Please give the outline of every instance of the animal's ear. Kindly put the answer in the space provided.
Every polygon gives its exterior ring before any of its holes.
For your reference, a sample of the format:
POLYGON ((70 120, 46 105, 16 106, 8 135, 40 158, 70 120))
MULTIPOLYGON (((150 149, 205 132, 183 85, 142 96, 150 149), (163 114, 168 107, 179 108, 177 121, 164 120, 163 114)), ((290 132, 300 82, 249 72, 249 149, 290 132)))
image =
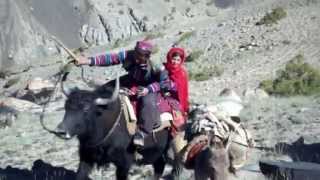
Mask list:
POLYGON ((304 143, 304 138, 301 136, 297 141, 292 144, 294 145, 303 145, 304 143))
POLYGON ((236 116, 232 116, 230 117, 234 122, 238 123, 242 122, 241 121, 240 117, 236 116))

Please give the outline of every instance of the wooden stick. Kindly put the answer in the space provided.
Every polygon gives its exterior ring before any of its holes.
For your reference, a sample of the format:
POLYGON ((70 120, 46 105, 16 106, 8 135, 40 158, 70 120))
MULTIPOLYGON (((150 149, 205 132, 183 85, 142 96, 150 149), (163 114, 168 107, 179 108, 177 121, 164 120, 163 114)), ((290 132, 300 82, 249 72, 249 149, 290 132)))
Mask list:
POLYGON ((60 41, 54 36, 51 36, 51 40, 52 38, 55 42, 59 43, 57 44, 59 45, 71 56, 74 60, 79 61, 78 57, 68 48, 60 41))

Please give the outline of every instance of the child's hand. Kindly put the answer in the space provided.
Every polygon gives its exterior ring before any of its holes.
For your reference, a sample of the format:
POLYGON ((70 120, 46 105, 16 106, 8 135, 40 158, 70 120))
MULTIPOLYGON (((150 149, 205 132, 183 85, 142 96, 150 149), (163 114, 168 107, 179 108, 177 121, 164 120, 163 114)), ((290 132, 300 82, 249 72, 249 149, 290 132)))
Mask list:
POLYGON ((170 82, 161 82, 160 85, 160 89, 165 92, 168 92, 170 90, 171 86, 170 82))

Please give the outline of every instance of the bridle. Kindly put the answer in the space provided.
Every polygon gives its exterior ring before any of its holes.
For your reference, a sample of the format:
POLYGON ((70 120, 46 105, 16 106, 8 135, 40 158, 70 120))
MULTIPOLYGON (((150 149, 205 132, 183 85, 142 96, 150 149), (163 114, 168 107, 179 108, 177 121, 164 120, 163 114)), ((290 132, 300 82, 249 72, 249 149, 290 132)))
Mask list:
POLYGON ((87 147, 93 148, 99 146, 104 143, 108 141, 114 131, 119 124, 121 118, 123 113, 123 103, 120 97, 120 110, 116 120, 115 121, 112 126, 110 130, 106 134, 103 138, 103 139, 96 143, 92 144, 86 144, 87 147))
POLYGON ((65 80, 69 73, 68 70, 71 63, 74 63, 74 61, 69 61, 62 69, 61 71, 54 75, 54 76, 58 76, 58 78, 56 82, 54 84, 54 88, 53 93, 49 96, 48 100, 44 103, 40 116, 40 123, 44 130, 48 131, 49 133, 53 134, 62 139, 67 140, 69 139, 65 137, 60 134, 60 133, 50 129, 45 126, 44 121, 44 117, 46 110, 46 109, 48 105, 51 100, 51 99, 55 93, 56 92, 58 83, 65 80))

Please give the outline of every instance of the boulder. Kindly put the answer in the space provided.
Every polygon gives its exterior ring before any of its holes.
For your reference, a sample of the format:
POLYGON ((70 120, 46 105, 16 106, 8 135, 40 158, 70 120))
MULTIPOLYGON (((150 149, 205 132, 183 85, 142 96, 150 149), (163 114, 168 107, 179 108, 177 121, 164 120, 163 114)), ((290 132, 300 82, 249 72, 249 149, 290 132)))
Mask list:
POLYGON ((9 97, 1 100, 1 105, 4 106, 5 106, 18 112, 41 112, 42 109, 41 106, 38 105, 29 101, 19 99, 11 97, 9 97))
POLYGON ((7 107, 2 104, 0 104, 0 128, 3 128, 12 126, 13 122, 16 120, 17 116, 17 112, 13 109, 9 107, 7 107))
POLYGON ((252 99, 250 98, 257 99, 261 99, 268 98, 269 96, 267 92, 262 89, 258 88, 254 89, 247 89, 243 91, 243 96, 247 99, 252 99))
POLYGON ((50 82, 49 80, 45 80, 39 77, 37 77, 29 81, 27 85, 27 89, 34 92, 35 93, 41 91, 43 89, 54 89, 54 83, 50 82))

